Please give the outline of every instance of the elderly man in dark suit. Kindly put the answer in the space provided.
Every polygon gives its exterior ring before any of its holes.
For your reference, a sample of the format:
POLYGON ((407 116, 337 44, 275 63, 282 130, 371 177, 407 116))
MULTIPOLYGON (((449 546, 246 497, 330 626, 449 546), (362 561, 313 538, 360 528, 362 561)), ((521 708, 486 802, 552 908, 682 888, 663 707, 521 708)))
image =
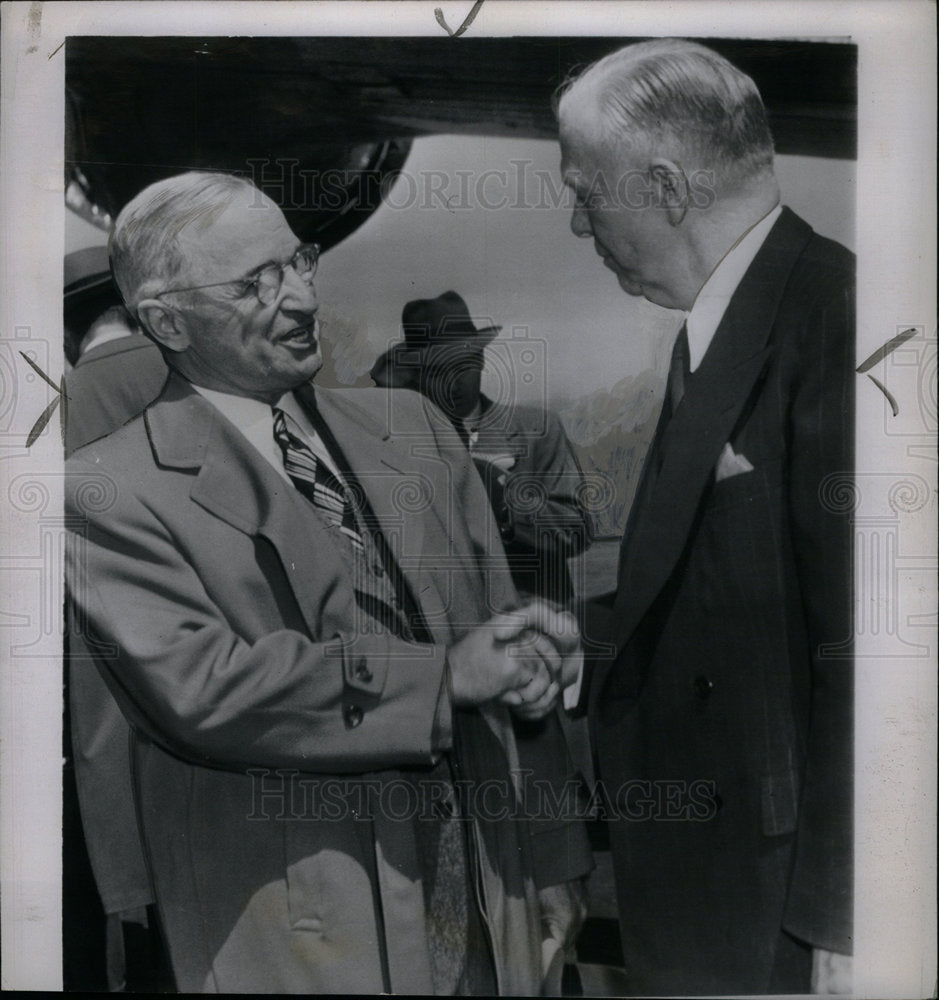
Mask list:
POLYGON ((663 409, 623 540, 617 590, 589 627, 588 639, 608 643, 613 655, 598 663, 589 684, 593 732, 608 808, 625 958, 636 992, 656 994, 794 992, 850 989, 852 838, 851 520, 838 505, 826 503, 829 484, 853 468, 854 257, 779 204, 772 140, 756 85, 717 53, 689 41, 659 40, 628 46, 591 66, 561 92, 558 104, 564 180, 577 197, 570 228, 593 245, 626 293, 687 314, 676 341, 663 409))
POLYGON ((583 830, 559 809, 547 813, 529 792, 562 796, 570 765, 557 724, 542 732, 554 751, 530 750, 514 740, 510 710, 525 718, 545 718, 578 667, 579 643, 570 617, 536 601, 519 607, 483 487, 456 435, 428 422, 420 397, 376 391, 330 392, 309 384, 321 362, 314 286, 319 248, 299 243, 276 205, 246 182, 226 175, 195 172, 145 188, 121 213, 111 240, 112 268, 126 302, 173 370, 159 399, 119 431, 77 452, 67 463, 68 507, 75 534, 69 561, 70 589, 99 665, 133 728, 132 769, 142 839, 177 984, 183 990, 250 992, 537 993, 553 950, 568 945, 583 911, 578 879, 591 865, 583 830))

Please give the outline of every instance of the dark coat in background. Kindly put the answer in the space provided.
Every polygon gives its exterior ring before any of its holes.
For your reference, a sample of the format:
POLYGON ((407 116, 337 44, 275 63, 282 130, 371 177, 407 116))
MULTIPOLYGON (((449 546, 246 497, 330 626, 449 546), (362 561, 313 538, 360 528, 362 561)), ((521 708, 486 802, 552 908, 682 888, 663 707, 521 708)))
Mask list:
MULTIPOLYGON (((103 908, 110 915, 152 903, 152 892, 141 848, 131 789, 129 755, 129 726, 89 655, 83 638, 70 624, 68 651, 70 728, 77 790, 85 842, 103 908)), ((66 455, 113 431, 137 415, 158 396, 169 372, 156 345, 139 331, 101 344, 79 355, 72 370, 66 374, 67 413, 66 430, 66 455)))
POLYGON ((537 595, 564 606, 572 601, 575 591, 567 560, 588 548, 593 528, 586 504, 586 481, 557 415, 541 407, 496 403, 483 396, 478 434, 469 447, 487 487, 515 583, 520 592, 537 595), (491 466, 491 459, 500 457, 513 460, 503 485, 498 485, 499 468, 491 466))
POLYGON ((852 520, 838 493, 853 469, 854 256, 816 233, 785 209, 743 278, 699 368, 689 377, 683 400, 651 451, 622 545, 617 593, 586 627, 590 639, 612 643, 613 655, 598 663, 590 684, 591 719, 602 779, 614 818, 610 826, 625 958, 636 993, 807 992, 807 944, 849 954, 852 949, 852 520), (730 475, 722 454, 727 443, 753 467, 730 475))

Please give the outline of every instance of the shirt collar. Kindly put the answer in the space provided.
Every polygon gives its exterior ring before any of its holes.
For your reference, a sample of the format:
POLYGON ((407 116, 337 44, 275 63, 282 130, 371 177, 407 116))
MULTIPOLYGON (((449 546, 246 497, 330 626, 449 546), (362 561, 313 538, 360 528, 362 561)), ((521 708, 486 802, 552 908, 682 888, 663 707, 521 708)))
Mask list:
MULTIPOLYGON (((273 411, 271 406, 258 400, 209 389, 193 384, 193 388, 217 408, 242 434, 247 440, 274 469, 282 478, 289 482, 289 478, 283 466, 282 454, 273 436, 273 411)), ((293 393, 288 393, 277 402, 278 407, 290 413, 284 403, 293 400, 293 393)))
MULTIPOLYGON (((290 481, 284 469, 282 453, 273 436, 273 410, 271 406, 258 400, 226 393, 192 384, 194 389, 211 403, 229 420, 275 469, 285 480, 290 481)), ((343 478, 328 450, 292 391, 288 391, 275 403, 276 407, 284 411, 293 423, 291 430, 300 432, 301 437, 340 480, 343 478)))
POLYGON ((718 264, 700 290, 686 320, 689 346, 690 368, 692 372, 699 366, 719 326, 730 300, 782 211, 782 205, 778 205, 743 234, 718 264))
MULTIPOLYGON (((272 423, 272 406, 255 399, 210 389, 191 383, 193 388, 214 405, 233 423, 240 428, 248 427, 260 422, 272 423)), ((288 391, 274 405, 285 412, 306 430, 308 419, 292 391, 288 391)))
POLYGON ((193 383, 193 388, 210 402, 228 419, 244 433, 257 424, 272 425, 272 408, 267 404, 255 399, 209 389, 193 383))

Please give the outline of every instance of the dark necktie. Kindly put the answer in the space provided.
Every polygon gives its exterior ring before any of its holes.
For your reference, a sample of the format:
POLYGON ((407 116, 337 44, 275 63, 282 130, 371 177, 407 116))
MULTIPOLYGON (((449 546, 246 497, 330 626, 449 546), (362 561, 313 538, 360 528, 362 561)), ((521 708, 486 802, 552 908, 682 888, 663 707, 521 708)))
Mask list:
POLYGON ((674 345, 671 361, 668 383, 670 401, 672 414, 674 414, 683 397, 687 381, 690 375, 690 351, 686 324, 683 324, 674 345))
POLYGON ((274 437, 283 454, 285 470, 298 490, 312 502, 324 515, 329 524, 338 528, 358 552, 364 551, 364 542, 358 528, 354 509, 347 492, 340 481, 303 440, 288 429, 285 412, 274 406, 274 437))
POLYGON ((683 323, 673 347, 662 410, 650 448, 647 464, 653 476, 658 474, 664 457, 663 445, 667 430, 684 396, 690 375, 690 352, 686 325, 683 323))
POLYGON ((637 488, 630 510, 624 535, 624 548, 631 535, 637 517, 647 502, 651 488, 660 469, 663 457, 663 443, 669 423, 684 395, 687 382, 690 376, 690 355, 686 324, 683 324, 676 339, 671 356, 662 409, 645 459, 637 488))

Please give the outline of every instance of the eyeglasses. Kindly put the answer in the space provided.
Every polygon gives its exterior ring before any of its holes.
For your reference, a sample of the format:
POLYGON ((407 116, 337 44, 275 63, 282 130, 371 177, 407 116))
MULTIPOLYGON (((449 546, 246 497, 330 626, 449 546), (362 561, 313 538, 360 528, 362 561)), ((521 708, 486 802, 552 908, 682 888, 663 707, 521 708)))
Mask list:
POLYGON ((253 291, 262 305, 270 305, 280 293, 286 268, 291 267, 302 280, 311 285, 317 270, 321 248, 318 244, 304 244, 299 247, 290 260, 282 264, 271 263, 263 267, 250 277, 188 287, 169 289, 159 292, 155 297, 159 298, 163 295, 224 286, 241 286, 242 294, 246 295, 253 291))

